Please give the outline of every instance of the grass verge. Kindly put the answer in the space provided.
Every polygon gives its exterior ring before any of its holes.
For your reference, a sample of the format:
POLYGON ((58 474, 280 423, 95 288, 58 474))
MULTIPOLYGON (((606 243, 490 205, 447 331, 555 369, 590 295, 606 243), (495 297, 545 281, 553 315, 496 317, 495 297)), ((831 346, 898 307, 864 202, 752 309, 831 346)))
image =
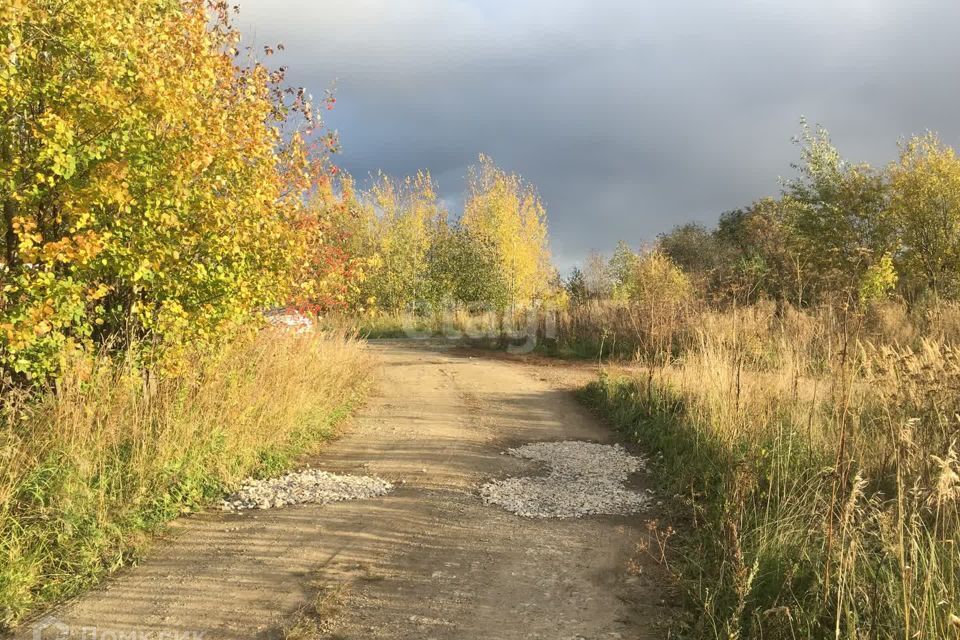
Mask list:
POLYGON ((130 363, 108 358, 79 360, 69 364, 55 391, 39 399, 7 400, 0 429, 0 627, 11 626, 34 609, 77 593, 137 556, 149 538, 168 521, 216 499, 247 476, 270 476, 290 466, 297 456, 325 441, 364 393, 374 367, 373 357, 355 339, 332 333, 291 334, 271 330, 233 344, 212 357, 197 358, 178 375, 158 378, 130 363))
POLYGON ((679 363, 630 377, 601 377, 581 392, 582 399, 653 455, 652 478, 675 506, 669 567, 686 594, 690 615, 677 621, 679 637, 700 638, 942 639, 960 637, 960 556, 955 545, 960 529, 960 465, 957 454, 960 354, 951 346, 929 342, 922 351, 857 344, 856 355, 835 363, 823 378, 803 377, 801 366, 746 372, 739 348, 703 336, 701 346, 679 363))

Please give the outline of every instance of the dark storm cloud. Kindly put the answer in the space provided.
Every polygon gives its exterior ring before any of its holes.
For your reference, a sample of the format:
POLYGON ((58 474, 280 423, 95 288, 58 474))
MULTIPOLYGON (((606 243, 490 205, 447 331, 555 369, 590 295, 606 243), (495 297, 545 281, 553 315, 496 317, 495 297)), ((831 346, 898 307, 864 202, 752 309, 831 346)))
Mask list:
POLYGON ((622 237, 636 245, 685 220, 713 221, 720 212, 777 191, 777 176, 788 175, 797 150, 789 143, 801 115, 827 126, 844 155, 877 163, 892 160, 900 137, 933 128, 950 144, 960 144, 958 73, 960 53, 955 37, 960 5, 956 0, 811 0, 801 3, 766 0, 655 2, 529 0, 523 3, 483 0, 369 0, 351 1, 241 0, 241 24, 248 40, 258 44, 285 43, 287 51, 275 63, 290 66, 290 79, 319 94, 336 79, 338 103, 328 122, 340 132, 344 152, 338 162, 359 178, 380 169, 399 176, 428 168, 438 180, 445 198, 454 203, 461 199, 466 168, 482 151, 535 183, 547 205, 554 251, 560 265, 567 267, 593 248, 608 250, 622 237))

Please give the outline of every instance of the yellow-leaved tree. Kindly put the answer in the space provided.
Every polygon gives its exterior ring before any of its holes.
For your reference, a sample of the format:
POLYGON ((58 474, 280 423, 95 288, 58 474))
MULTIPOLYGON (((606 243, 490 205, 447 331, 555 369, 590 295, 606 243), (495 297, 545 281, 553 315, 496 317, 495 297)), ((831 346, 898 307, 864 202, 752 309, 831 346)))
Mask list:
POLYGON ((104 342, 146 338, 163 348, 211 342, 257 309, 284 299, 290 283, 291 259, 301 254, 290 220, 298 215, 309 178, 308 148, 301 138, 281 137, 281 126, 289 133, 292 114, 306 115, 306 128, 316 128, 307 94, 282 90, 282 72, 272 71, 239 50, 239 35, 230 24, 228 3, 199 0, 16 0, 0 3, 0 177, 2 280, 0 303, 0 369, 7 380, 42 380, 55 372, 64 350, 104 342))
POLYGON ((938 297, 954 297, 960 294, 960 160, 952 148, 943 144, 935 135, 930 134, 920 137, 914 137, 902 145, 899 160, 889 166, 890 186, 890 209, 896 224, 902 246, 898 260, 902 271, 907 277, 906 284, 914 295, 929 293, 938 297))
POLYGON ((504 172, 487 156, 481 155, 479 164, 470 169, 464 212, 461 223, 469 236, 493 253, 497 273, 486 276, 501 285, 504 290, 497 298, 510 306, 527 305, 550 296, 554 272, 549 251, 545 209, 535 189, 518 175, 504 172))
POLYGON ((382 310, 399 311, 423 300, 428 294, 428 254, 437 231, 446 221, 446 211, 440 204, 432 178, 428 172, 419 172, 416 176, 398 180, 381 174, 366 196, 367 204, 374 211, 369 216, 376 255, 375 270, 370 282, 370 296, 382 310))

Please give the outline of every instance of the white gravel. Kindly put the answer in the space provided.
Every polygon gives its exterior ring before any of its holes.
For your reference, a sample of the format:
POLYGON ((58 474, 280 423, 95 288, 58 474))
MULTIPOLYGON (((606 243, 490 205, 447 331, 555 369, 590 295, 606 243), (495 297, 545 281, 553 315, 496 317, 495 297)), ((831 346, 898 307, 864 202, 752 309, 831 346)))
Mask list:
POLYGON ((309 332, 313 327, 314 323, 311 318, 293 310, 275 310, 266 313, 267 322, 273 327, 284 331, 288 331, 297 334, 301 334, 309 332))
POLYGON ((393 484, 374 476, 339 475, 315 469, 308 469, 276 478, 261 480, 247 479, 238 492, 226 497, 221 503, 222 510, 237 511, 249 509, 266 509, 296 504, 311 503, 323 504, 381 496, 392 490, 393 484))
POLYGON ((546 477, 522 477, 491 481, 481 487, 480 494, 485 503, 498 505, 517 515, 534 518, 577 518, 589 515, 610 515, 635 513, 648 507, 651 501, 650 496, 628 490, 623 485, 630 474, 645 469, 644 459, 629 454, 621 445, 605 445, 576 441, 534 443, 507 450, 510 455, 544 463, 551 469, 546 477))

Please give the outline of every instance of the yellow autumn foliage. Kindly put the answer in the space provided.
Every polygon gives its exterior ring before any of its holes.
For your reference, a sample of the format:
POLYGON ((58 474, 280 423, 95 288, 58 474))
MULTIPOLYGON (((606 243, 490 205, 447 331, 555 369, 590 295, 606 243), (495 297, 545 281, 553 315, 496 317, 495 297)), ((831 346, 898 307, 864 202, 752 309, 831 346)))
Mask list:
POLYGON ((490 157, 481 155, 479 164, 471 169, 468 179, 468 188, 462 224, 471 234, 490 247, 495 254, 504 289, 504 297, 510 305, 526 304, 546 297, 550 291, 550 280, 553 273, 549 252, 545 209, 534 188, 517 175, 508 173, 497 167, 490 157))
POLYGON ((316 128, 309 99, 303 92, 287 95, 281 89, 282 76, 240 51, 240 34, 231 26, 227 2, 150 0, 18 0, 0 5, 0 202, 3 206, 0 317, 0 365, 9 380, 40 380, 55 372, 64 351, 110 340, 124 342, 145 338, 157 347, 211 343, 258 309, 285 299, 293 262, 304 254, 291 222, 301 216, 302 194, 310 186, 311 160, 302 139, 281 137, 281 126, 290 127, 292 116, 304 116, 308 127, 316 128))

